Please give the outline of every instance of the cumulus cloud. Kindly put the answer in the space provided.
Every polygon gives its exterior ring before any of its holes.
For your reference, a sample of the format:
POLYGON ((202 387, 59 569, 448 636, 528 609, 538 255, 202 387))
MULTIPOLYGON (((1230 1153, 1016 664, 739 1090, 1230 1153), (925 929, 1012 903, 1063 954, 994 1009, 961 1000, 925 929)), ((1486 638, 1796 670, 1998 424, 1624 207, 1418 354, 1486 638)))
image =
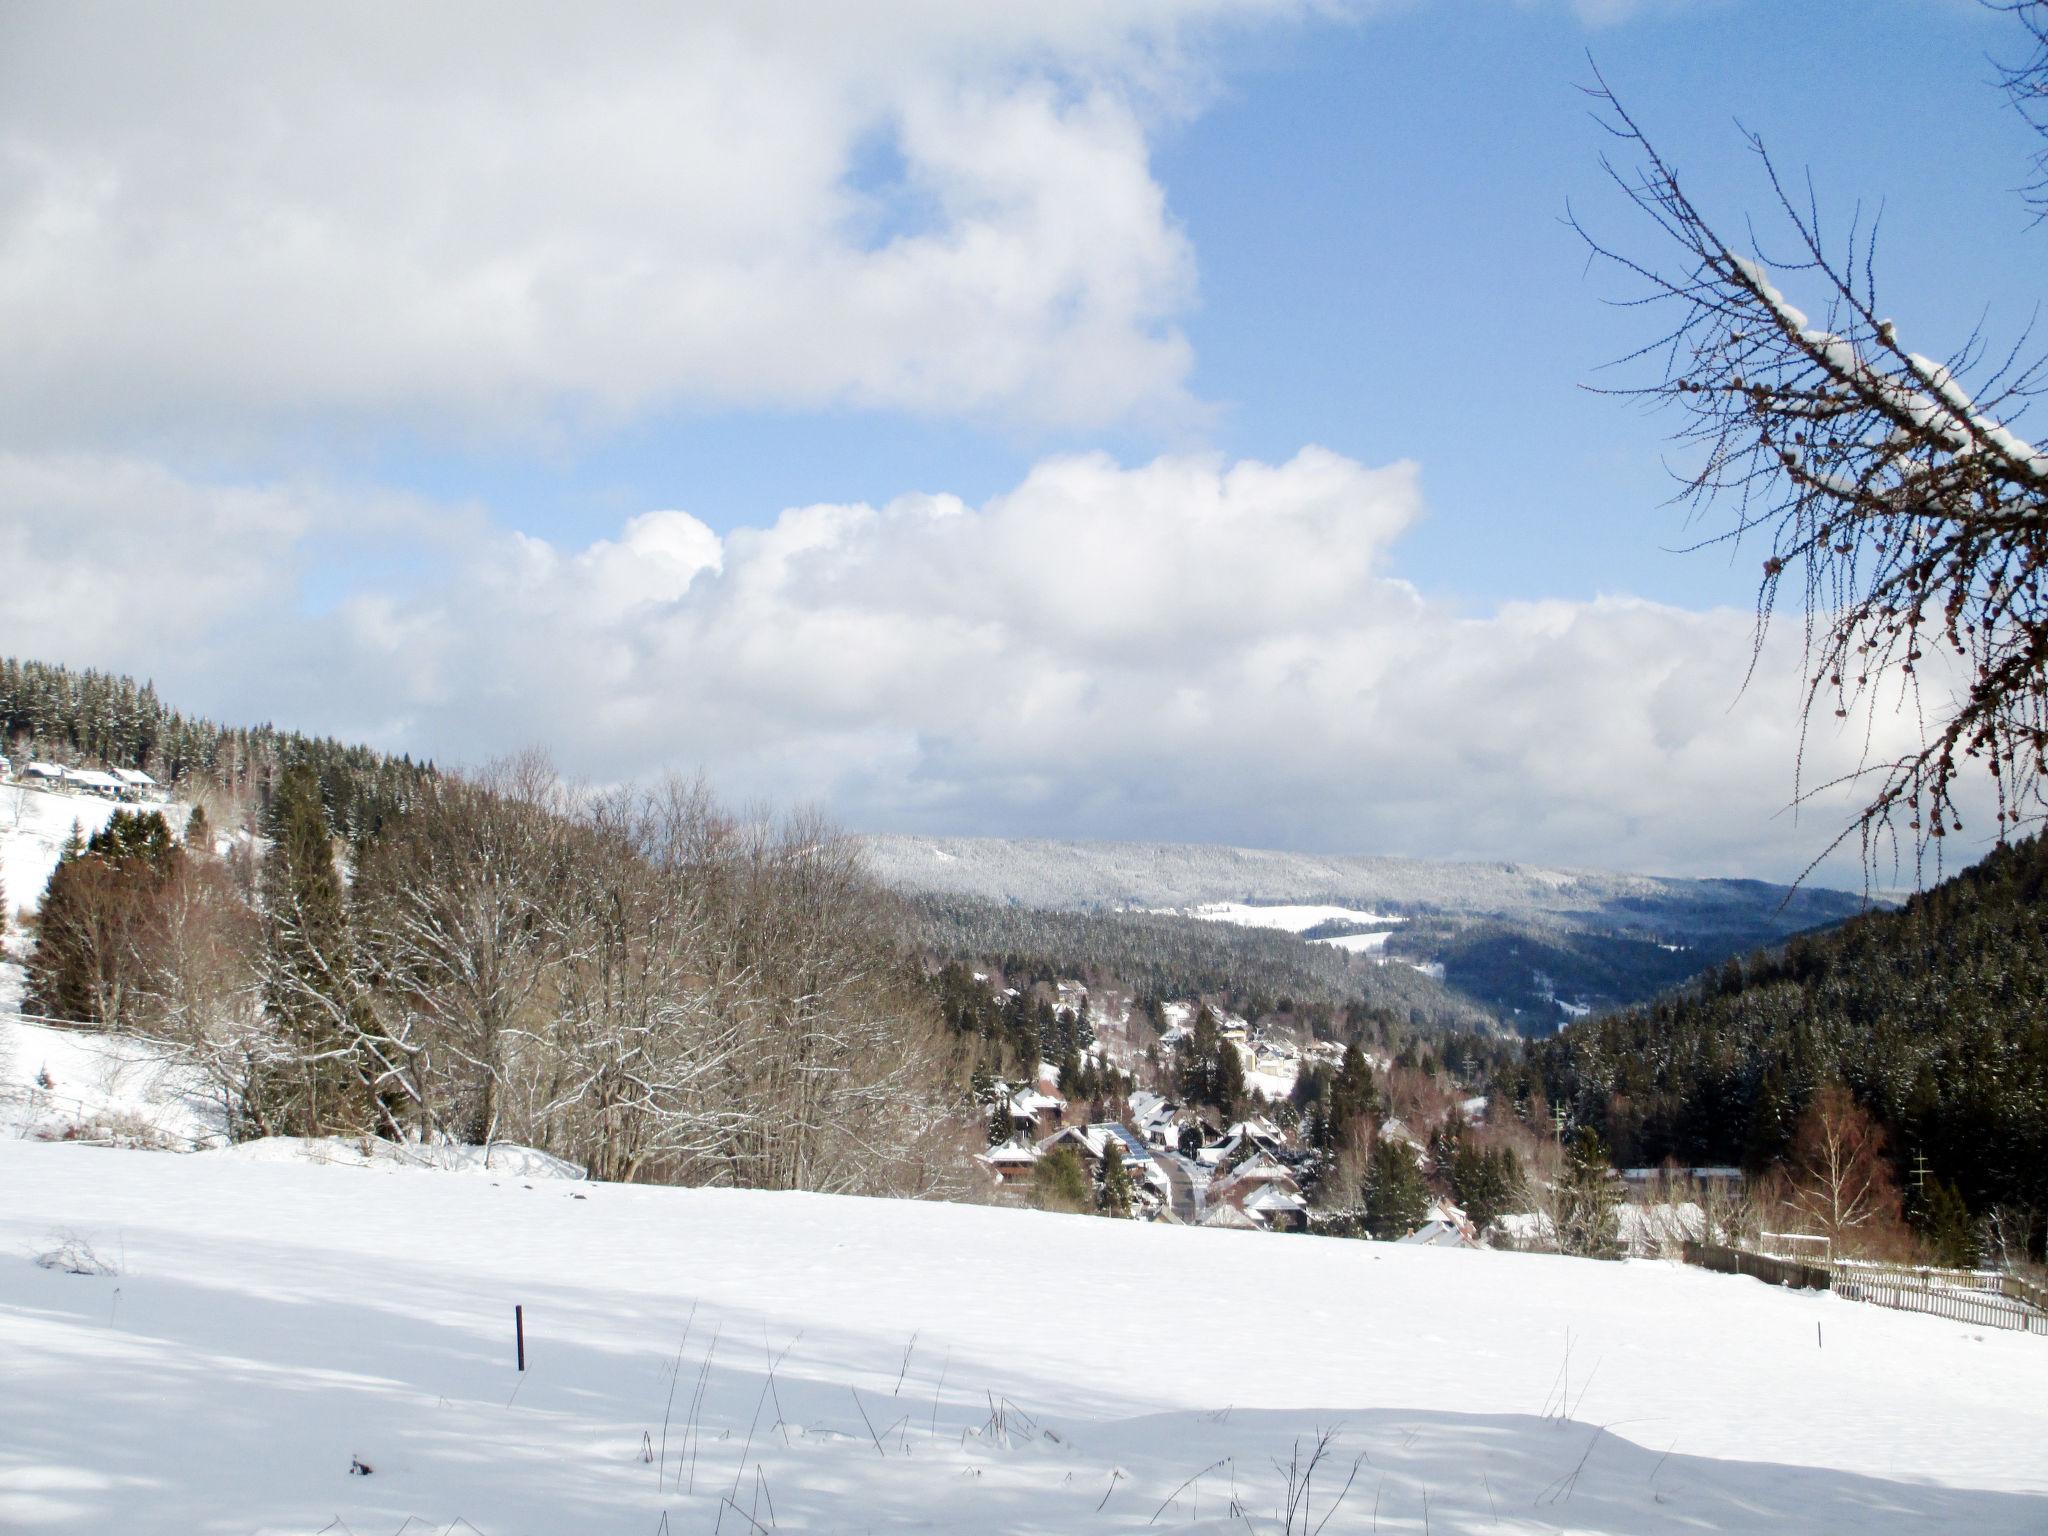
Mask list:
POLYGON ((0 331, 9 338, 0 402, 13 433, 63 440, 127 429, 347 419, 489 431, 566 419, 608 421, 665 405, 856 405, 1078 425, 1184 412, 1190 350, 1174 323, 1194 295, 1194 259, 1148 166, 1150 127, 1193 106, 1204 90, 1197 43, 1219 28, 1295 13, 1298 0, 1038 0, 1020 7, 886 0, 856 7, 725 0, 682 6, 614 0, 564 7, 476 1, 352 4, 305 12, 214 0, 166 8, 80 2, 9 9, 0 38, 0 331))
MULTIPOLYGON (((1178 839, 1752 875, 1792 875, 1843 826, 1851 802, 1839 794, 1790 820, 1798 741, 1796 636, 1777 639, 1745 695, 1752 618, 1617 598, 1517 603, 1472 616, 1421 593, 1394 573, 1399 538, 1425 510, 1413 465, 1372 468, 1312 447, 1278 465, 1182 454, 1127 468, 1099 454, 1051 459, 985 505, 923 494, 877 505, 812 505, 721 537, 684 510, 650 511, 584 548, 565 548, 428 509, 380 517, 328 492, 196 485, 122 462, 0 463, 0 494, 43 480, 25 582, 0 595, 0 649, 52 653, 190 682, 206 707, 337 732, 448 760, 474 760, 535 743, 597 782, 702 766, 730 794, 818 800, 860 828, 1178 839), (324 612, 308 614, 273 574, 343 527, 389 540, 436 516, 466 531, 455 573, 408 589, 365 576, 324 612), (140 604, 128 620, 38 596, 47 589, 140 604)), ((1810 782, 1853 765, 1863 738, 1827 719, 1807 745, 1810 782)), ((1901 721, 1878 722, 1880 750, 1905 740, 1901 721)))

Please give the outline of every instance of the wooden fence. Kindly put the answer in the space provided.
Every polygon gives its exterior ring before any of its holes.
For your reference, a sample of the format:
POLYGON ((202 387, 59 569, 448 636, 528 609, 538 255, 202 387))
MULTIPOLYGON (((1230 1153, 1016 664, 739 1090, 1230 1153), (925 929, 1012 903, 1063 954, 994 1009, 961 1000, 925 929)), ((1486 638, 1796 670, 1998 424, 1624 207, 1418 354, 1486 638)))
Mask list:
POLYGON ((1685 1262, 1718 1272, 1751 1276, 1775 1285, 1809 1289, 1830 1289, 1843 1299, 1936 1315, 1977 1326, 2048 1335, 2048 1310, 2039 1305, 2040 1288, 2000 1271, 1950 1270, 1838 1259, 1827 1265, 1812 1264, 1725 1246, 1687 1241, 1681 1246, 1685 1262))
POLYGON ((1999 1271, 1939 1269, 1841 1259, 1833 1265, 1833 1290, 1846 1298, 1899 1309, 1925 1312, 1980 1326, 2048 1335, 2048 1310, 2042 1307, 2040 1290, 2019 1277, 1999 1271))
POLYGON ((0 1010, 0 1020, 13 1020, 52 1029, 90 1033, 110 1033, 106 1025, 96 1022, 69 1020, 14 1011, 0 1010))
POLYGON ((1745 1275, 1776 1285, 1805 1289, 1828 1289, 1832 1281, 1827 1267, 1752 1252, 1727 1246, 1687 1241, 1681 1245, 1685 1262, 1722 1273, 1745 1275))

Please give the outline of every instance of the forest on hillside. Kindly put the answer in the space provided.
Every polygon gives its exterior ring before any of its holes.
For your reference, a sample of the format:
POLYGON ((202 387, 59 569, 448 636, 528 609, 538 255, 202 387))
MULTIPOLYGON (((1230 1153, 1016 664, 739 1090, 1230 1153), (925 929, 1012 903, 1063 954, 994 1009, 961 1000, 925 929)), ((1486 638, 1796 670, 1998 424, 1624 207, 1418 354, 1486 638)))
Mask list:
POLYGON ((1995 849, 1982 863, 1909 901, 1901 910, 1867 914, 1826 933, 1797 938, 1780 949, 1729 961, 1657 1004, 1581 1021, 1550 1041, 1531 1043, 1523 1061, 1497 1076, 1496 1091, 1525 1106, 1540 1098, 1599 1134, 1622 1163, 1740 1164, 1758 1170, 1787 1154, 1807 1107, 1839 1085, 1879 1126, 1895 1179, 1918 1198, 1935 1182, 1980 1217, 1996 1214, 2040 1248, 2048 1191, 2048 842, 2036 838, 1995 849))
POLYGON ((313 771, 331 824, 350 845, 361 843, 407 806, 420 783, 433 774, 433 765, 264 724, 252 727, 225 726, 165 705, 151 683, 120 675, 29 660, 0 657, 0 748, 13 757, 142 769, 194 799, 203 788, 266 808, 286 769, 304 766, 313 771))
POLYGON ((1498 1027, 1493 1013, 1410 966, 1355 960, 1339 949, 1303 941, 1290 933, 1157 913, 1050 911, 960 896, 925 895, 912 899, 920 945, 939 960, 992 961, 1007 973, 1043 973, 1076 978, 1106 977, 1136 996, 1164 999, 1206 998, 1253 1019, 1272 1010, 1283 999, 1391 1016, 1411 1030, 1492 1032, 1498 1027))

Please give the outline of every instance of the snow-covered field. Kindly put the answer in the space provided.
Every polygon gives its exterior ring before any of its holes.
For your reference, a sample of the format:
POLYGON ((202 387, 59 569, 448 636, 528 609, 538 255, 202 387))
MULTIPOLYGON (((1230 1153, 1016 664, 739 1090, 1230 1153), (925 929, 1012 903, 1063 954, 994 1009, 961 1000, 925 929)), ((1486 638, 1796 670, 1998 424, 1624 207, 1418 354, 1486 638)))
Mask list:
POLYGON ((219 1153, 179 1156, 0 1141, 0 1528, 11 1532, 274 1533, 867 1531, 1282 1531, 1289 1460, 1335 1434, 1291 1528, 1347 1532, 2043 1531, 2048 1519, 2048 1343, 1680 1268, 1146 1226, 1006 1210, 317 1165, 219 1153), (530 1370, 514 1371, 513 1305, 524 1306, 530 1370), (81 1269, 84 1275, 33 1262, 60 1248, 81 1269))
POLYGON ((134 1036, 50 1028, 18 1020, 0 1019, 0 1137, 72 1137, 185 1150, 217 1145, 225 1139, 225 1112, 197 1074, 166 1060, 163 1052, 134 1036))
POLYGON ((1239 903, 1211 903, 1178 910, 1178 915, 1248 927, 1271 929, 1298 934, 1329 923, 1372 924, 1376 923, 1397 924, 1406 921, 1401 917, 1341 906, 1322 904, 1266 905, 1239 903))
POLYGON ((1391 934, 1387 931, 1371 933, 1335 936, 1312 941, 1339 948, 1354 954, 1376 952, 1384 949, 1391 934))

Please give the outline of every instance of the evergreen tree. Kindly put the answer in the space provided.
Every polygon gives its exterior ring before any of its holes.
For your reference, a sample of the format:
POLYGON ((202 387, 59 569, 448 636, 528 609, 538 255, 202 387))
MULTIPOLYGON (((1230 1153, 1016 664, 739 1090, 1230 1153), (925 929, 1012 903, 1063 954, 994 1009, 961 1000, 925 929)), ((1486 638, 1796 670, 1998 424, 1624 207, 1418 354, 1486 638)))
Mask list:
POLYGON ((1328 1115, 1328 1135, 1332 1143, 1343 1143, 1359 1124, 1376 1124, 1380 1117, 1381 1109, 1376 1083, 1368 1057, 1355 1037, 1347 1045, 1341 1067, 1332 1082, 1328 1115))
POLYGON ((367 1129, 370 1118, 357 1036, 361 1007, 345 900, 316 774, 304 765, 285 772, 272 803, 273 842, 261 871, 266 923, 265 1002, 294 1059, 291 1069, 257 1093, 259 1116, 295 1134, 312 1135, 367 1129))
POLYGON ((1558 1184, 1555 1221, 1559 1249, 1565 1253, 1590 1257, 1612 1258, 1620 1254, 1615 1216, 1622 1195, 1605 1147, 1597 1133, 1591 1127, 1581 1127, 1566 1144, 1564 1167, 1558 1184))
POLYGON ((1966 1203, 1954 1185, 1935 1177, 1929 1177, 1916 1212, 1916 1223, 1935 1263, 1954 1268, 1975 1268, 1980 1262, 1981 1250, 1977 1225, 1966 1203))
POLYGON ((1067 1212, 1084 1212, 1092 1207, 1092 1188, 1086 1166, 1077 1150, 1070 1144, 1063 1143, 1041 1158, 1033 1169, 1033 1187, 1037 1202, 1043 1209, 1067 1212))
POLYGON ((30 1006, 35 1012, 61 1020, 98 1022, 113 1028, 122 1024, 123 1007, 141 978, 153 946, 162 892, 174 869, 178 851, 161 814, 118 812, 88 841, 74 822, 44 896, 37 921, 38 940, 27 965, 30 1006))
POLYGON ((1101 1176, 1102 1182, 1098 1206, 1103 1215, 1121 1218, 1130 1217, 1134 1195, 1132 1181, 1124 1163, 1122 1142, 1113 1134, 1107 1134, 1105 1140, 1101 1176))
POLYGON ((1369 1236, 1385 1240, 1402 1238, 1422 1223, 1428 1207, 1430 1193, 1409 1147, 1399 1140, 1383 1136, 1376 1139, 1368 1160, 1365 1227, 1369 1236))

